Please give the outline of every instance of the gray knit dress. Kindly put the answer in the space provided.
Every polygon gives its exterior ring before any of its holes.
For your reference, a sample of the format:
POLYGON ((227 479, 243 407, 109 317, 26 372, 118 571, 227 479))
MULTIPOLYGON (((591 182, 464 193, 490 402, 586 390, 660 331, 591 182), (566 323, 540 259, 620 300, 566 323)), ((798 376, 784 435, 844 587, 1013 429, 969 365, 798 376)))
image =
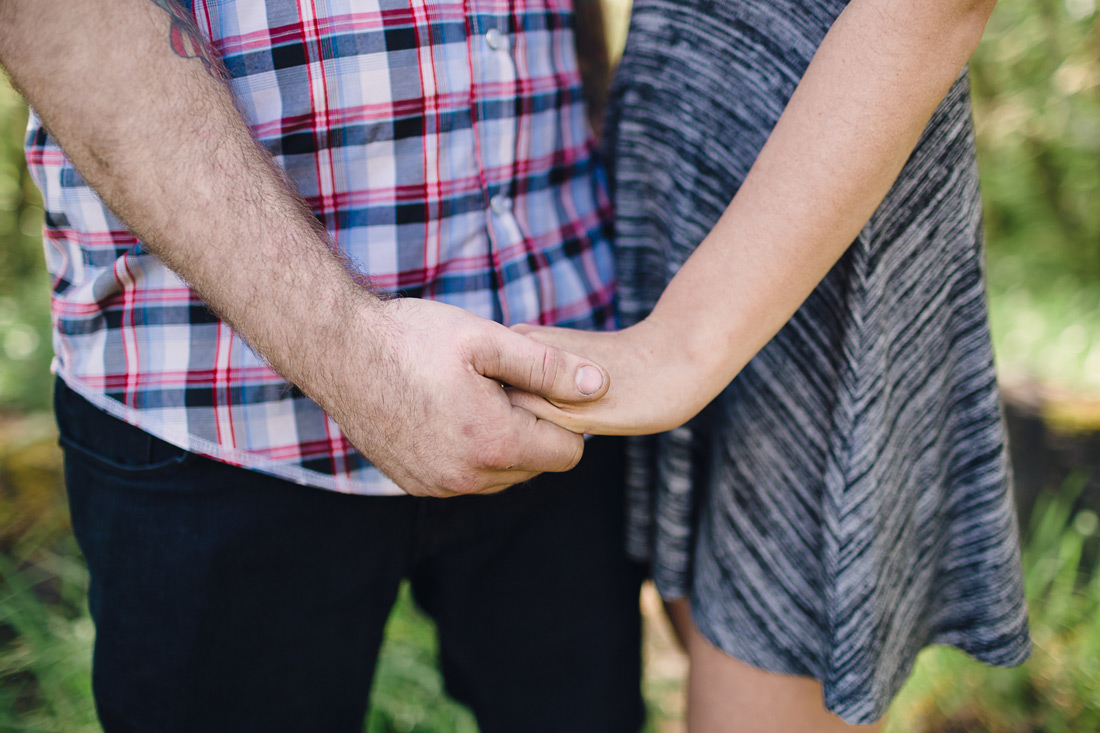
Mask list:
MULTIPOLYGON (((630 550, 650 562, 662 595, 688 598, 703 636, 727 653, 766 670, 813 677, 824 683, 826 707, 854 724, 879 719, 912 668, 918 650, 931 643, 952 644, 991 664, 1019 664, 1029 651, 1016 522, 984 299, 979 195, 966 76, 951 88, 893 188, 850 249, 786 326, 697 419, 672 433, 631 440, 629 478, 630 550)), ((736 192, 829 27, 844 6, 836 0, 636 0, 625 54, 614 85, 606 141, 613 184, 623 325, 644 319, 675 272, 709 231, 736 192)))

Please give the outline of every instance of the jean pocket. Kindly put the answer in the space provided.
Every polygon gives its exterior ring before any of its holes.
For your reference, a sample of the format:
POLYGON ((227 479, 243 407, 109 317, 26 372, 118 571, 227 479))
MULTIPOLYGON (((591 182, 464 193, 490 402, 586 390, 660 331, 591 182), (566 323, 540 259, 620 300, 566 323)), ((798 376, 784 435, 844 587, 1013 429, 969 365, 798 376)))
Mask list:
POLYGON ((107 413, 89 402, 58 379, 55 389, 54 404, 59 430, 59 442, 66 451, 118 471, 129 472, 162 471, 179 467, 195 454, 158 438, 107 413))

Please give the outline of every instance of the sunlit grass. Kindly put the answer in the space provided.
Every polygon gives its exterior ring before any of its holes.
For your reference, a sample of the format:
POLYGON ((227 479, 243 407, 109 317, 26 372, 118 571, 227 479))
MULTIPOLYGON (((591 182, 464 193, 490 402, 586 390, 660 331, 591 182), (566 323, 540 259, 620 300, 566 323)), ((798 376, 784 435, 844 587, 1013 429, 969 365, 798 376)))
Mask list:
POLYGON ((1065 390, 1100 396, 1100 282, 1086 282, 1066 272, 1044 281, 1026 274, 1027 260, 1012 256, 995 256, 990 261, 990 319, 999 368, 1004 378, 1015 380, 1036 377, 1044 383, 1056 385, 1065 390))
POLYGON ((477 724, 468 709, 452 700, 444 694, 442 676, 438 668, 438 643, 433 622, 413 604, 408 586, 404 584, 388 623, 371 699, 372 705, 365 731, 371 733, 477 733, 477 724))

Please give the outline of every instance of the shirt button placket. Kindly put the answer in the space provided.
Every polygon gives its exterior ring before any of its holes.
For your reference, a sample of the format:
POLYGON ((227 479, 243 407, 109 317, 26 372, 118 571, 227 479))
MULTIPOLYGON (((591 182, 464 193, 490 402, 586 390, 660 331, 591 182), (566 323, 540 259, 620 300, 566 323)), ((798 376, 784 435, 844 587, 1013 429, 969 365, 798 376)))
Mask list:
MULTIPOLYGON (((484 45, 471 44, 471 49, 481 57, 482 63, 477 67, 486 75, 479 80, 488 86, 516 84, 518 71, 511 53, 513 42, 509 34, 496 26, 509 22, 506 16, 498 15, 483 32, 484 45)), ((496 180, 487 184, 488 204, 488 226, 490 234, 490 248, 512 249, 524 239, 515 215, 516 202, 509 194, 514 182, 510 180, 496 180)), ((513 116, 507 119, 493 120, 491 124, 492 138, 482 139, 486 166, 496 170, 512 170, 516 161, 517 119, 513 116)), ((540 295, 537 285, 514 283, 509 287, 505 283, 496 294, 504 320, 509 323, 537 318, 541 308, 540 295)), ((478 135, 487 134, 487 129, 478 130, 478 135)))
MULTIPOLYGON (((510 43, 508 35, 495 27, 490 27, 483 35, 486 44, 490 50, 496 53, 508 53, 510 49, 510 43)), ((497 217, 507 217, 513 213, 513 202, 511 198, 502 192, 492 196, 489 202, 491 213, 497 217)))

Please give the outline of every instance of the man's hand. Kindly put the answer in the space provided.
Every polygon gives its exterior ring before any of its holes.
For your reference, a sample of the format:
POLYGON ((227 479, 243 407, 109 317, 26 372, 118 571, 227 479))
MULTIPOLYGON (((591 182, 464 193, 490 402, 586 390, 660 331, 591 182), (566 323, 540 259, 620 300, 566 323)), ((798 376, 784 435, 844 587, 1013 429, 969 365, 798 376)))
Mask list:
POLYGON ((583 438, 511 405, 502 382, 565 404, 596 400, 606 393, 609 382, 605 374, 590 361, 549 347, 460 309, 433 301, 409 299, 384 302, 381 312, 374 306, 363 312, 361 326, 347 339, 347 362, 340 365, 344 374, 324 381, 341 387, 315 396, 367 458, 410 494, 440 496, 498 491, 544 471, 565 471, 575 466, 583 451, 583 438))

